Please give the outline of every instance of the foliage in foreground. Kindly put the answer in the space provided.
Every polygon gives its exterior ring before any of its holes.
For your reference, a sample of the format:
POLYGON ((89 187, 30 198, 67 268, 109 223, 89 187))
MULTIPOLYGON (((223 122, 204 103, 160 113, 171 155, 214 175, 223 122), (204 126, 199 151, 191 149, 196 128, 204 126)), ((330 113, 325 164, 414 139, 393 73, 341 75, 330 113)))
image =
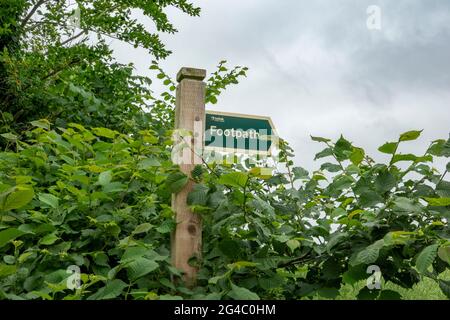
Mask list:
MULTIPOLYGON (((434 282, 446 296, 450 297, 448 273, 450 250, 449 234, 450 182, 432 167, 435 157, 450 157, 450 141, 438 140, 421 156, 399 153, 399 144, 419 138, 420 131, 404 133, 397 141, 384 144, 379 150, 392 158, 387 164, 377 163, 343 137, 335 142, 322 138, 312 139, 327 146, 315 159, 326 159, 318 171, 311 173, 292 164, 292 150, 283 142, 277 171, 270 175, 256 167, 246 171, 241 165, 219 164, 197 167, 189 178, 179 172, 170 159, 175 84, 155 62, 150 66, 168 89, 158 99, 150 89, 151 79, 133 74, 133 65, 122 65, 115 61, 106 39, 115 38, 146 49, 157 59, 165 57, 169 52, 154 33, 130 18, 129 11, 139 9, 154 22, 158 32, 176 32, 163 10, 173 6, 193 17, 200 11, 185 0, 161 1, 76 1, 82 18, 77 33, 69 24, 74 8, 70 1, 42 0, 7 0, 0 3, 0 179, 0 299, 260 299, 345 298, 347 288, 352 285, 359 299, 399 299, 425 277, 434 282), (175 225, 169 199, 191 178, 199 183, 189 198, 189 204, 204 220, 203 259, 190 261, 199 267, 198 287, 188 289, 176 281, 181 272, 170 266, 170 235, 175 225), (379 265, 385 285, 381 290, 369 291, 364 285, 368 265, 379 265), (68 287, 74 284, 71 271, 81 270, 81 287, 75 291, 68 287)), ((229 70, 222 61, 207 82, 206 103, 216 103, 221 92, 246 74, 246 68, 237 67, 229 70)))
MULTIPOLYGON (((9 299, 131 299, 297 299, 308 297, 336 298, 342 286, 355 284, 368 278, 367 265, 379 265, 384 281, 410 289, 424 277, 433 278, 448 297, 450 282, 438 276, 450 267, 449 219, 450 183, 431 166, 433 157, 450 157, 450 140, 436 140, 422 156, 398 154, 398 144, 420 137, 418 130, 405 133, 395 142, 385 144, 378 150, 392 156, 388 164, 375 163, 364 152, 342 137, 334 143, 328 139, 312 137, 316 141, 327 145, 315 159, 331 159, 311 174, 299 167, 292 168, 290 148, 283 141, 280 164, 290 167, 287 173, 276 171, 270 177, 257 168, 246 171, 238 164, 214 164, 194 170, 192 177, 183 176, 170 161, 170 136, 158 136, 150 130, 128 135, 104 128, 87 129, 78 124, 69 124, 67 128, 57 128, 43 120, 33 122, 34 129, 26 134, 27 142, 14 140, 16 152, 0 152, 0 256, 0 295, 9 299), (204 221, 203 260, 191 260, 200 268, 198 286, 192 289, 173 284, 170 279, 180 277, 180 272, 170 266, 170 233, 175 225, 170 205, 171 193, 179 191, 189 178, 199 182, 187 200, 196 213, 202 215, 204 221), (82 287, 77 290, 67 289, 68 266, 80 267, 82 287), (402 169, 399 163, 410 164, 402 169)), ((390 289, 369 291, 365 286, 357 293, 360 299, 400 299, 400 293, 390 289)))

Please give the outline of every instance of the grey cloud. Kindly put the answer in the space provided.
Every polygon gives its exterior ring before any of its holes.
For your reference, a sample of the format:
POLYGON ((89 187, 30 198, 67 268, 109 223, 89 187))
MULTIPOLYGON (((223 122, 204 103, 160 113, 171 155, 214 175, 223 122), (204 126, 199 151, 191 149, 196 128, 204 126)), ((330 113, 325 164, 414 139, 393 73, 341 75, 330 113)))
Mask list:
MULTIPOLYGON (((272 117, 280 132, 294 147, 297 152, 296 163, 311 168, 318 167, 311 160, 321 147, 309 139, 310 134, 337 138, 341 133, 379 158, 384 159, 375 149, 385 141, 394 139, 403 131, 414 129, 425 129, 422 138, 413 151, 420 152, 431 140, 448 137, 450 118, 449 94, 450 80, 450 2, 446 0, 261 0, 216 0, 212 1, 194 1, 204 9, 200 18, 185 17, 173 9, 167 12, 181 32, 162 37, 174 54, 161 63, 167 72, 174 75, 181 66, 201 67, 212 71, 219 60, 226 59, 233 65, 244 65, 250 68, 248 75, 238 86, 230 88, 221 98, 218 105, 207 107, 218 110, 268 115, 272 117), (369 5, 379 5, 382 11, 382 31, 369 31, 366 26, 366 10, 369 5)), ((117 56, 121 61, 134 62, 139 73, 150 74, 147 69, 151 59, 143 50, 135 50, 132 57, 127 46, 115 44, 117 56)), ((163 89, 156 85, 155 90, 163 89)))

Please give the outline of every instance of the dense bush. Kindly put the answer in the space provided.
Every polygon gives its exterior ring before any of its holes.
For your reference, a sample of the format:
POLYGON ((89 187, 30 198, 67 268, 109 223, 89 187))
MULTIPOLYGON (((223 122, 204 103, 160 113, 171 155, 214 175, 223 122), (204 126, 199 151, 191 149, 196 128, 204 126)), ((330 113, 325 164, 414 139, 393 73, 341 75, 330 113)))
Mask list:
MULTIPOLYGON (((365 153, 342 137, 335 143, 327 139, 312 137, 328 146, 316 158, 331 157, 335 162, 325 162, 313 175, 298 167, 268 175, 257 168, 246 171, 238 164, 214 164, 194 171, 190 178, 198 182, 188 200, 194 211, 204 218, 204 256, 202 261, 191 261, 200 267, 198 286, 192 290, 170 282, 181 274, 170 265, 170 233, 175 225, 170 204, 171 193, 179 190, 188 180, 170 161, 170 138, 147 130, 132 136, 104 128, 87 129, 78 124, 69 124, 68 128, 52 128, 48 121, 33 121, 34 129, 26 134, 28 142, 14 141, 18 152, 0 152, 0 209, 1 215, 0 250, 3 261, 0 265, 0 292, 4 298, 87 299, 130 298, 163 299, 172 298, 295 299, 318 294, 323 297, 335 298, 343 284, 353 284, 368 277, 367 266, 378 265, 385 280, 410 289, 423 275, 437 280, 444 293, 449 295, 449 282, 437 278, 450 264, 449 226, 450 184, 429 165, 435 156, 450 156, 450 141, 435 141, 423 156, 403 155, 396 152, 399 143, 418 138, 420 132, 414 131, 403 134, 397 142, 385 144, 379 150, 393 155, 389 164, 375 164, 365 153), (82 273, 82 288, 74 291, 67 288, 68 267, 77 265, 82 273), (401 160, 411 163, 405 170, 397 165, 401 160)), ((358 298, 400 298, 399 294, 391 290, 373 291, 363 288, 358 298)), ((283 141, 280 162, 291 167, 290 148, 283 141)))
MULTIPOLYGON (((150 89, 151 79, 134 74, 133 65, 121 65, 115 61, 105 39, 114 38, 145 48, 157 59, 169 54, 156 33, 151 33, 130 17, 130 10, 137 9, 154 21, 157 31, 171 33, 176 31, 163 11, 169 5, 193 16, 198 15, 200 10, 184 0, 164 1, 76 1, 81 13, 79 34, 67 24, 73 13, 72 2, 59 0, 29 1, 4 0, 0 5, 0 299, 265 299, 336 298, 344 285, 353 285, 368 278, 367 266, 378 265, 384 280, 409 289, 424 277, 431 278, 450 298, 450 279, 443 279, 450 265, 450 182, 445 178, 450 166, 441 174, 432 165, 436 157, 450 157, 450 140, 435 140, 422 155, 400 154, 399 144, 419 139, 420 131, 403 133, 397 141, 385 143, 379 150, 392 158, 388 163, 375 163, 364 151, 342 137, 335 142, 317 136, 312 139, 327 146, 315 156, 317 160, 327 159, 316 172, 293 166, 293 152, 285 141, 281 141, 279 162, 271 173, 249 164, 211 163, 196 167, 189 177, 181 173, 171 160, 175 84, 154 61, 150 67, 167 88, 159 97, 150 89), (203 258, 189 261, 199 268, 198 282, 195 288, 186 288, 178 278, 182 275, 170 264, 170 235, 176 225, 169 201, 191 179, 198 183, 187 199, 193 211, 203 217, 203 258), (81 272, 81 287, 73 291, 77 271, 81 272)), ((206 102, 214 104, 225 89, 247 73, 244 67, 227 68, 223 60, 207 80, 206 102)), ((392 290, 370 290, 366 286, 356 295, 361 299, 399 299, 401 294, 392 290)))

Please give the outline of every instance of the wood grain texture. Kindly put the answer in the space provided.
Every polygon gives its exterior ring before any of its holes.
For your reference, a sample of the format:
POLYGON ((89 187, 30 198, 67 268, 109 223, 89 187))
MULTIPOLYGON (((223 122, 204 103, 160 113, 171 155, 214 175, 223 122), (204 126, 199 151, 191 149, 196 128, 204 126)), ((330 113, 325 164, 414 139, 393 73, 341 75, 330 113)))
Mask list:
MULTIPOLYGON (((190 175, 196 164, 202 163, 202 159, 193 150, 196 148, 202 148, 203 144, 205 109, 205 84, 202 80, 205 78, 198 75, 207 75, 205 70, 189 68, 183 68, 180 71, 183 75, 177 88, 176 96, 175 125, 176 129, 182 129, 190 131, 196 134, 191 140, 192 145, 189 151, 190 159, 179 165, 181 170, 190 177, 190 175)), ((196 257, 200 262, 202 249, 202 223, 200 215, 193 213, 187 204, 187 197, 194 186, 194 181, 189 181, 187 185, 178 193, 172 196, 172 208, 176 214, 176 220, 177 224, 176 229, 172 235, 172 264, 177 268, 184 272, 183 280, 188 287, 195 286, 198 268, 190 265, 188 262, 191 257, 196 257)))

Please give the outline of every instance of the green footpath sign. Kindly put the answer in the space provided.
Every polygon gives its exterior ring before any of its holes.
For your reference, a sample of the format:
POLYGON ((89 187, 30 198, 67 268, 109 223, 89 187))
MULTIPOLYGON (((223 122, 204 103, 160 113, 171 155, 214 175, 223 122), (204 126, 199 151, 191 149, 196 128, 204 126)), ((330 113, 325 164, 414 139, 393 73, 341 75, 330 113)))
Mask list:
POLYGON ((239 152, 251 154, 257 154, 266 155, 270 154, 270 150, 273 145, 275 133, 275 129, 271 120, 269 117, 256 116, 212 111, 206 111, 205 132, 205 149, 210 150, 226 152, 239 152))

